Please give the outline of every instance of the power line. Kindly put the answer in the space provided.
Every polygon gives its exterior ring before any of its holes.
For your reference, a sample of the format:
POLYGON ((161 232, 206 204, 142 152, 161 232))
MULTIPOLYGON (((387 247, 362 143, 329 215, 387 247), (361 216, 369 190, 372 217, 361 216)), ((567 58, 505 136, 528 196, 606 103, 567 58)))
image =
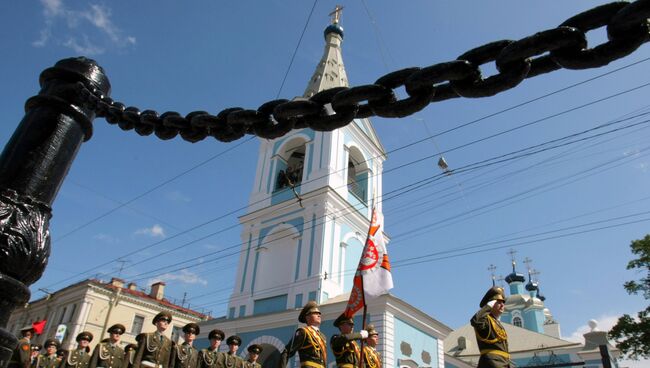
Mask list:
MULTIPOLYGON (((245 206, 190 228, 174 235, 170 237, 133 251, 109 261, 55 283, 47 287, 50 287, 69 280, 86 273, 94 271, 97 267, 102 267, 124 257, 129 256, 150 248, 164 242, 175 238, 179 236, 195 230, 208 224, 231 215, 248 207, 245 206)), ((252 140, 253 136, 251 138, 214 156, 160 184, 149 190, 139 195, 119 206, 109 211, 85 224, 78 227, 71 232, 65 234, 61 237, 65 237, 94 222, 109 215, 119 209, 153 191, 163 186, 181 176, 203 165, 217 157, 252 140)), ((646 84, 626 90, 574 108, 525 124, 526 127, 572 111, 612 98, 640 89, 650 84, 646 84)), ((445 153, 487 140, 506 133, 520 128, 516 127, 479 139, 463 145, 455 147, 445 153)), ((385 174, 400 168, 402 168, 431 157, 430 156, 425 157, 383 172, 385 174)), ((628 65, 631 66, 650 59, 650 58, 628 65)), ((234 225, 223 230, 225 231, 240 225, 234 225)), ((314 181, 327 176, 327 174, 321 177, 312 179, 314 181)), ((271 197, 268 197, 255 203, 266 200, 271 197)), ((569 86, 562 89, 565 90, 573 86, 569 86)), ((538 100, 544 97, 542 96, 534 100, 538 100)), ((551 96, 550 93, 544 96, 551 96)), ((198 240, 206 239, 204 237, 198 240)), ((596 79, 592 77, 590 80, 596 79)), ((437 136, 445 132, 435 135, 437 136)), ((508 111, 509 109, 501 111, 508 111)), ((624 68, 619 68, 619 70, 624 68)), ((575 86, 580 84, 575 84, 575 86)))
MULTIPOLYGON (((165 267, 173 267, 190 262, 193 260, 205 257, 207 255, 202 255, 184 261, 172 264, 165 267)), ((384 202, 391 199, 404 194, 403 188, 399 188, 401 189, 392 192, 397 192, 393 197, 385 198, 390 192, 385 195, 381 197, 384 202)), ((223 258, 238 254, 242 251, 236 251, 225 255, 222 255, 214 259, 206 262, 217 261, 223 259, 223 258)), ((221 249, 219 252, 211 254, 214 255, 230 249, 238 248, 246 243, 237 243, 237 244, 221 249)), ((147 272, 133 276, 136 277, 143 276, 148 275, 142 278, 147 278, 152 277, 151 272, 157 272, 161 269, 159 266, 156 270, 147 272)), ((343 208, 340 212, 331 215, 340 215, 343 210, 350 209, 349 213, 343 213, 342 216, 345 216, 355 210, 354 209, 353 206, 348 206, 347 208, 343 208)), ((170 271, 170 270, 165 272, 171 272, 180 270, 186 268, 186 266, 178 268, 170 271)), ((575 142, 567 142, 559 146, 566 146, 575 142)), ((325 219, 324 221, 314 225, 315 226, 319 226, 325 224, 325 219)), ((261 240, 261 237, 251 240, 252 241, 257 241, 261 240)), ((308 230, 314 226, 302 229, 304 230, 308 230)), ((527 153, 527 155, 534 154, 538 152, 533 152, 531 153, 527 153)), ((471 164, 461 169, 474 165, 475 164, 471 164)), ((292 235, 288 235, 279 239, 285 238, 292 235)), ((496 157, 500 159, 503 155, 496 157)), ((596 136, 599 136, 606 133, 603 133, 596 136)), ((547 150, 551 148, 546 148, 543 150, 547 150)), ((439 177, 439 175, 435 175, 434 177, 439 177)), ((595 136, 587 137, 588 138, 592 138, 595 136)), ((413 184, 409 184, 409 186, 413 186, 413 184)), ((522 195, 521 194, 515 195, 517 196, 522 195)), ((585 139, 581 139, 581 141, 585 139)), ((472 211, 476 211, 476 209, 472 211)))

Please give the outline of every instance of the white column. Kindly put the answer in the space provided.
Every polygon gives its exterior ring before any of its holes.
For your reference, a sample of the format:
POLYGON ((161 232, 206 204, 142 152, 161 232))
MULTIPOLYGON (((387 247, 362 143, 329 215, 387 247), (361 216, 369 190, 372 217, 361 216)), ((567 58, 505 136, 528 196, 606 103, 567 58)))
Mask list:
POLYGON ((69 333, 68 344, 66 349, 70 350, 74 348, 75 340, 76 336, 82 331, 85 326, 92 304, 91 302, 84 300, 81 304, 78 310, 77 315, 78 316, 73 322, 69 333))

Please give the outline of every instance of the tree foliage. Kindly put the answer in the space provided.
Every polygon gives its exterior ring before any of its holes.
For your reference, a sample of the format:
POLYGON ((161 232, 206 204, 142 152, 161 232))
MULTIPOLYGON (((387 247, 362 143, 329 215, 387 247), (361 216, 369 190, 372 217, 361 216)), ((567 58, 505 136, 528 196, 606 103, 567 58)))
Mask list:
MULTIPOLYGON (((650 305, 644 310, 638 312, 636 319, 627 314, 620 317, 617 323, 609 332, 609 337, 616 341, 616 346, 626 355, 631 359, 650 358, 650 305)), ((650 300, 650 233, 642 239, 631 242, 631 252, 639 258, 630 261, 627 266, 628 270, 636 269, 645 276, 638 280, 628 281, 624 283, 624 287, 629 294, 642 294, 646 300, 650 300)))

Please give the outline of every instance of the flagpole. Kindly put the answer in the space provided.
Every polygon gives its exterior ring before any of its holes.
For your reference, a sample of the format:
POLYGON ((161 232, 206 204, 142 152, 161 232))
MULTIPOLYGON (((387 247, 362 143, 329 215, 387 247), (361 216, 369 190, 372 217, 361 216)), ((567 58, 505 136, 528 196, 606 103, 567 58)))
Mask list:
MULTIPOLYGON (((365 294, 363 276, 361 279, 361 289, 363 297, 363 305, 362 326, 362 330, 366 330, 367 308, 365 294)), ((371 233, 372 229, 372 222, 376 214, 375 201, 375 194, 373 193, 372 201, 371 206, 371 210, 370 227, 369 225, 366 241, 364 244, 364 249, 366 244, 367 244, 370 238, 371 233)), ((364 340, 363 337, 360 341, 360 357, 359 368, 363 368, 364 364, 364 340)))

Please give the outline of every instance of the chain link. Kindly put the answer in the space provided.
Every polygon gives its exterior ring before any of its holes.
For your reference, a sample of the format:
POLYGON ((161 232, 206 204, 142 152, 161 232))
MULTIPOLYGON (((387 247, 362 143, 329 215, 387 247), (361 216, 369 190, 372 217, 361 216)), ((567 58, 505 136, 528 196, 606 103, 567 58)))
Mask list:
POLYGON ((166 141, 180 135, 185 141, 196 142, 210 136, 222 142, 230 142, 251 134, 267 139, 279 138, 294 129, 309 128, 319 131, 329 131, 346 126, 353 120, 375 116, 394 118, 408 116, 421 110, 431 103, 459 97, 477 98, 491 96, 515 87, 525 79, 560 69, 583 69, 600 67, 628 55, 650 40, 650 0, 638 0, 632 3, 619 1, 599 6, 571 17, 557 27, 517 40, 503 40, 489 43, 465 52, 454 61, 439 63, 421 68, 416 67, 399 70, 382 76, 373 84, 351 87, 338 87, 322 91, 309 98, 271 100, 252 111, 237 107, 223 110, 215 116, 205 111, 194 111, 185 116, 172 111, 161 114, 153 110, 140 111, 137 107, 129 107, 93 90, 89 90, 81 82, 77 84, 77 92, 86 107, 94 110, 98 117, 104 117, 109 124, 117 124, 122 130, 133 130, 144 137, 153 134, 166 141), (588 48, 586 32, 606 26, 608 41, 594 47, 588 48), (482 77, 480 66, 490 62, 495 62, 498 73, 486 78, 482 77), (398 100, 394 90, 403 86, 409 97, 398 100))

